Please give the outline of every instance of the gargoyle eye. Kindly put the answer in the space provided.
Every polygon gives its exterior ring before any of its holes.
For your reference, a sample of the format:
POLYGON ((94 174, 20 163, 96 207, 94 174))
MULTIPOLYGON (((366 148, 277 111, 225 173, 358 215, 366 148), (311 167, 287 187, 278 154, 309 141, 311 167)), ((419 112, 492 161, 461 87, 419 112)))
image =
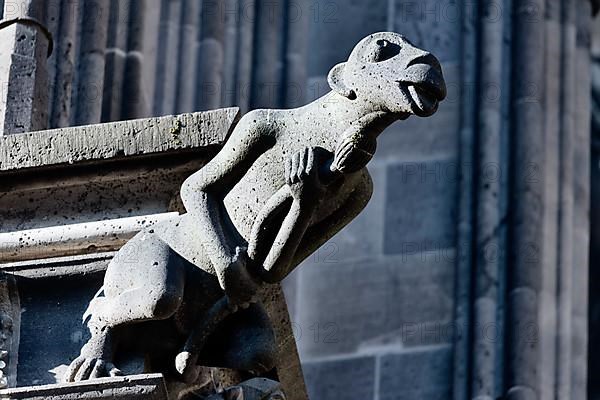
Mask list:
POLYGON ((384 61, 390 59, 399 54, 401 49, 400 45, 396 44, 384 39, 379 39, 371 49, 366 55, 366 61, 372 63, 376 63, 384 61))

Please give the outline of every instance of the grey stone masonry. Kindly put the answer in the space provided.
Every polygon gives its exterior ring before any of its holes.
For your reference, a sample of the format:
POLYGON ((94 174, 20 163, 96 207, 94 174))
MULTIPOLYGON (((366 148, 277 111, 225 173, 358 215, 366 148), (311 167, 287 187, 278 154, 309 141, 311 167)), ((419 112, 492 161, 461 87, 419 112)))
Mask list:
MULTIPOLYGON (((97 290, 109 262, 126 239, 156 218, 168 217, 184 211, 178 196, 181 184, 192 172, 196 171, 220 149, 240 116, 237 107, 221 110, 10 135, 0 138, 0 174, 3 184, 0 193, 0 248, 0 317, 3 339, 0 344, 4 380, 0 380, 0 387, 9 385, 9 391, 0 394, 0 398, 31 399, 106 398, 165 399, 161 378, 153 376, 130 377, 73 385, 55 385, 90 334, 81 323, 81 317, 89 300, 97 290), (13 236, 31 239, 46 237, 48 241, 21 241, 16 251, 5 252, 13 236)), ((279 364, 276 373, 290 399, 306 400, 305 389, 286 304, 279 285, 271 285, 261 294, 268 304, 266 310, 274 324, 279 364)), ((236 375, 225 371, 227 379, 235 379, 236 375)))
POLYGON ((165 384, 160 374, 150 374, 133 376, 112 378, 107 378, 75 384, 60 384, 25 387, 0 391, 0 399, 25 400, 63 400, 80 399, 97 400, 112 399, 135 400, 165 400, 167 396, 165 384))
POLYGON ((24 132, 43 129, 47 126, 48 112, 48 100, 46 58, 48 57, 52 39, 43 24, 43 3, 38 0, 20 0, 5 2, 3 19, 0 28, 0 88, 0 135, 24 132))
POLYGON ((62 165, 138 155, 145 155, 175 150, 182 150, 220 144, 224 142, 230 126, 237 121, 239 109, 231 108, 224 112, 212 112, 185 114, 180 115, 85 126, 75 130, 67 128, 28 133, 23 135, 0 138, 0 171, 5 171, 54 165, 62 165), (213 136, 197 134, 209 125, 217 133, 213 136))

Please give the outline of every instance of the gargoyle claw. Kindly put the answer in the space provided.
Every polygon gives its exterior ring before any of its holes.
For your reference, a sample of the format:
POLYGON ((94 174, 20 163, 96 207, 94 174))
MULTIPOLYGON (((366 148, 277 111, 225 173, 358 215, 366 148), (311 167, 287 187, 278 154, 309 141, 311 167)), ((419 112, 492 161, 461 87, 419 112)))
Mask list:
POLYGON ((80 356, 73 361, 65 374, 64 379, 65 382, 76 382, 104 377, 110 377, 121 376, 124 374, 112 363, 96 358, 87 358, 83 356, 80 356))

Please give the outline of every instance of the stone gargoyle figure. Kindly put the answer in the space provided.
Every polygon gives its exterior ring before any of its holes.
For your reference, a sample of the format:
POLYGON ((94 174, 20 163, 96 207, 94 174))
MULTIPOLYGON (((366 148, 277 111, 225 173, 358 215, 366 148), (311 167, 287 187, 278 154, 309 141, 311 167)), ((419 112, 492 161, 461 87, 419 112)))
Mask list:
POLYGON ((266 373, 275 367, 276 348, 274 334, 263 306, 255 300, 257 291, 264 285, 279 282, 304 259, 357 216, 366 205, 372 193, 372 182, 366 167, 375 153, 377 137, 392 123, 414 115, 425 117, 432 115, 447 94, 440 63, 432 54, 416 47, 398 33, 382 32, 369 35, 357 44, 346 62, 333 66, 328 76, 331 92, 303 107, 285 110, 254 110, 243 116, 218 154, 183 183, 180 194, 187 213, 142 231, 129 241, 112 260, 106 272, 103 288, 91 302, 86 315, 91 336, 65 374, 67 382, 120 374, 119 360, 134 352, 144 354, 146 371, 158 372, 189 383, 198 377, 197 366, 232 368, 255 376, 266 373))

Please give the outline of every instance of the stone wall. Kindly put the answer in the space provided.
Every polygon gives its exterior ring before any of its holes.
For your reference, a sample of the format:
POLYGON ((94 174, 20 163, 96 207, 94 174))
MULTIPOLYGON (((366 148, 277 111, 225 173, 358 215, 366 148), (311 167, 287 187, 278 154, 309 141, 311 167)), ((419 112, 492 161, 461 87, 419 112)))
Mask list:
POLYGON ((345 60, 356 42, 369 33, 390 30, 402 33, 416 45, 430 51, 440 59, 450 93, 436 115, 426 119, 412 118, 394 124, 379 139, 377 154, 369 168, 374 180, 374 194, 367 208, 358 218, 307 260, 297 271, 288 284, 288 295, 310 399, 446 399, 451 397, 454 290, 458 175, 458 142, 460 107, 459 79, 460 45, 460 23, 458 19, 450 20, 445 15, 455 4, 445 1, 419 3, 399 0, 355 1, 321 1, 311 3, 307 94, 309 99, 328 91, 326 77, 330 67, 345 60))
MULTIPOLYGON (((370 204, 360 217, 308 259, 284 284, 308 387, 312 400, 344 399, 553 398, 584 399, 586 391, 589 179, 590 163, 589 47, 591 34, 590 2, 571 0, 517 0, 458 2, 450 0, 256 0, 203 0, 46 0, 43 20, 54 38, 54 53, 48 61, 48 127, 61 127, 238 105, 245 111, 256 107, 293 107, 327 93, 326 75, 330 67, 346 58, 354 44, 369 32, 395 30, 440 57, 450 93, 434 117, 396 123, 380 139, 378 152, 370 167, 376 189, 370 204)), ((6 17, 13 0, 0 0, 6 17)))

